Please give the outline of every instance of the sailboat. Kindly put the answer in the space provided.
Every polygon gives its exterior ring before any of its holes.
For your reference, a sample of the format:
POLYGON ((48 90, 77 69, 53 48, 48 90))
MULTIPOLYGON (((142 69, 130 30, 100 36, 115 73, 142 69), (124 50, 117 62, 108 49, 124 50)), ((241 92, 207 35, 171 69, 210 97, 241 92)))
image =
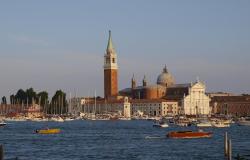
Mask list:
POLYGON ((95 90, 94 103, 93 113, 91 113, 89 119, 92 120, 96 120, 96 92, 95 90))

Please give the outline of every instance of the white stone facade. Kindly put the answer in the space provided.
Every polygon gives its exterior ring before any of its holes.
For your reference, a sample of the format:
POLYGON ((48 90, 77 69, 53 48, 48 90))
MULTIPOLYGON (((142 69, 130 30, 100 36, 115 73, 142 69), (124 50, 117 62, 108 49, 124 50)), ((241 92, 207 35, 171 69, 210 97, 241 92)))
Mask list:
POLYGON ((134 102, 131 103, 132 107, 132 114, 135 114, 142 111, 143 115, 154 116, 161 116, 172 115, 170 116, 177 115, 178 113, 178 102, 173 101, 159 100, 151 100, 149 101, 142 100, 134 102))
POLYGON ((181 105, 182 114, 189 115, 209 115, 211 112, 211 110, 209 106, 210 98, 205 94, 205 90, 206 88, 204 83, 197 81, 189 87, 189 94, 185 96, 184 94, 184 97, 182 101, 182 107, 181 105))

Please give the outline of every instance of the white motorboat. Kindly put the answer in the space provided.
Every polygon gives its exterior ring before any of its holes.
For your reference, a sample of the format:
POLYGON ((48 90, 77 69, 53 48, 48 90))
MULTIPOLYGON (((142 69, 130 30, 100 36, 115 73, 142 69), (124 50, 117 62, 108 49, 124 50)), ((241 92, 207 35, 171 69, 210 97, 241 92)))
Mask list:
POLYGON ((61 122, 65 122, 64 121, 60 116, 58 117, 53 117, 52 116, 51 121, 61 122))
POLYGON ((238 121, 238 125, 243 126, 250 126, 250 117, 246 117, 248 118, 242 118, 238 121))
POLYGON ((63 120, 65 121, 71 121, 75 120, 75 119, 71 117, 68 117, 63 120))
POLYGON ((212 124, 208 121, 203 121, 205 120, 201 121, 196 124, 198 128, 199 127, 212 127, 212 124))
POLYGON ((165 128, 170 126, 166 123, 162 122, 155 122, 153 125, 153 127, 156 127, 165 128))
POLYGON ((0 126, 4 126, 8 123, 3 122, 5 121, 0 121, 0 126))
POLYGON ((119 120, 131 120, 131 118, 127 117, 120 117, 119 120))
POLYGON ((214 127, 221 128, 230 127, 230 124, 229 123, 225 123, 222 121, 215 121, 217 122, 213 122, 212 125, 214 127))

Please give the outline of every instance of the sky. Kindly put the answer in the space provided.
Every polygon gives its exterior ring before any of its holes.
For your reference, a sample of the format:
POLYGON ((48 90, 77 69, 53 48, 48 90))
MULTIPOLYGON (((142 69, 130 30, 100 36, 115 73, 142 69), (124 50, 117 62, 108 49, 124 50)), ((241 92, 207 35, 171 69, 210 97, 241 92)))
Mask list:
POLYGON ((158 76, 162 71, 165 64, 177 83, 187 83, 195 81, 197 77, 206 84, 207 92, 214 92, 220 91, 238 93, 250 93, 250 0, 211 0, 207 1, 193 0, 156 0, 129 0, 125 1, 109 0, 52 0, 35 1, 31 0, 8 0, 0 2, 0 97, 15 94, 19 88, 25 89, 32 87, 38 92, 44 90, 48 91, 50 97, 60 88, 68 95, 77 96, 93 96, 96 90, 97 95, 103 96, 103 60, 108 39, 108 31, 112 30, 112 38, 118 57, 119 73, 119 89, 129 87, 133 73, 139 86, 142 82, 143 77, 145 74, 149 84, 155 84, 158 76))

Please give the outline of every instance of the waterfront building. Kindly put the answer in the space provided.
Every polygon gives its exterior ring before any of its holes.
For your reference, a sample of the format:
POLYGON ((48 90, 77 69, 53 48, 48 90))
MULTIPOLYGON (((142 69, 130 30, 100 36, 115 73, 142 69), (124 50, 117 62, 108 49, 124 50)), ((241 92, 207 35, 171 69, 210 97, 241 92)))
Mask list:
POLYGON ((214 114, 221 114, 235 116, 239 117, 244 116, 250 116, 250 96, 248 95, 239 95, 237 96, 215 96, 211 98, 210 106, 211 106, 213 115, 214 114))
POLYGON ((154 116, 173 116, 178 115, 178 109, 179 109, 177 101, 172 101, 164 99, 160 99, 148 100, 146 99, 142 100, 134 99, 132 100, 131 101, 132 115, 136 115, 138 113, 143 113, 143 115, 154 116))
POLYGON ((206 87, 204 83, 197 80, 195 83, 179 84, 174 85, 170 87, 167 89, 167 93, 165 97, 167 99, 176 100, 179 102, 180 110, 179 114, 190 115, 209 115, 211 112, 210 106, 209 105, 210 99, 208 95, 206 95, 205 91, 206 87))
POLYGON ((207 94, 210 98, 215 97, 229 96, 235 96, 235 94, 226 92, 209 92, 211 93, 207 93, 207 94))
POLYGON ((152 100, 142 99, 129 99, 128 97, 124 97, 124 99, 114 100, 107 101, 103 99, 97 100, 96 103, 93 101, 89 102, 88 104, 84 104, 83 107, 85 113, 118 113, 123 116, 127 118, 131 117, 132 115, 134 116, 139 114, 137 113, 141 113, 141 115, 152 116, 171 116, 178 115, 178 102, 176 101, 172 101, 164 99, 156 99, 152 100))

